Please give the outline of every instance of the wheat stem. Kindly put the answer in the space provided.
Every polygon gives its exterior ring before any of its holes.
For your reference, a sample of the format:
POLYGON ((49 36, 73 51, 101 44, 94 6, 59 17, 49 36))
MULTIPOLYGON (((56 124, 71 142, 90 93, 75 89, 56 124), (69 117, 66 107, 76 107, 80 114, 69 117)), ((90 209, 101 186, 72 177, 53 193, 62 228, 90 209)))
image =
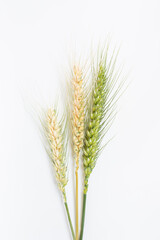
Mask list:
POLYGON ((64 202, 65 207, 68 219, 68 220, 70 227, 73 239, 74 240, 75 240, 75 236, 72 223, 69 210, 67 202, 68 201, 64 202))
POLYGON ((76 168, 75 172, 76 178, 76 240, 78 240, 79 230, 79 221, 78 206, 78 176, 79 162, 79 153, 77 153, 76 160, 76 168))
POLYGON ((81 227, 80 236, 79 240, 82 240, 83 238, 84 227, 85 217, 86 203, 87 194, 83 194, 83 201, 82 214, 81 227))
POLYGON ((79 225, 79 221, 78 210, 78 170, 76 173, 76 240, 78 240, 79 228, 78 230, 79 225))

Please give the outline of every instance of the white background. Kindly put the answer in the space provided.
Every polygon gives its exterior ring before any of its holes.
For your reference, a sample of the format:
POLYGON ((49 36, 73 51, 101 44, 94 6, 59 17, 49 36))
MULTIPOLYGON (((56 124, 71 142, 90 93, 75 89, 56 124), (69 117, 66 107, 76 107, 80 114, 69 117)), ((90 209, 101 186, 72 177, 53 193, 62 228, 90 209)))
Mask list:
MULTIPOLYGON (((91 47, 92 43, 97 44, 105 39, 109 33, 116 44, 121 44, 120 61, 124 63, 126 72, 130 72, 128 79, 129 87, 118 105, 119 113, 111 132, 115 137, 102 154, 90 179, 90 184, 88 193, 84 239, 93 240, 160 240, 160 149, 159 145, 160 131, 160 16, 160 5, 158 0, 136 0, 132 1, 122 0, 110 0, 106 1, 96 0, 89 1, 53 0, 0 0, 0 240, 35 240, 72 239, 66 221, 66 217, 59 192, 56 186, 53 173, 41 141, 39 131, 33 118, 33 109, 39 104, 50 104, 61 88, 61 80, 65 75, 65 66, 71 54, 78 52, 82 57, 91 47)), ((72 160, 70 160, 69 183, 67 189, 68 199, 72 217, 74 223, 74 192, 72 160)))

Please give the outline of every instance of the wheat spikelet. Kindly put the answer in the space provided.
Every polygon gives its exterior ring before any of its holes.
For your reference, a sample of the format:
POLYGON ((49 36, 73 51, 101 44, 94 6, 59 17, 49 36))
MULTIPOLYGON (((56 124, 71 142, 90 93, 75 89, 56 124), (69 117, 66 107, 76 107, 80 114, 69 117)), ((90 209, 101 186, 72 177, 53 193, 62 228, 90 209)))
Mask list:
POLYGON ((61 124, 58 122, 57 117, 56 111, 54 109, 50 108, 47 113, 46 124, 46 133, 48 141, 50 148, 50 153, 49 155, 51 159, 54 166, 56 177, 56 181, 57 179, 58 186, 63 195, 64 199, 65 202, 66 200, 66 198, 65 187, 68 181, 67 176, 67 169, 66 162, 64 154, 64 141, 63 137, 61 124))
POLYGON ((106 58, 107 53, 103 53, 98 63, 98 68, 94 77, 94 85, 91 98, 91 104, 87 121, 86 126, 84 142, 83 153, 83 161, 85 178, 84 185, 84 192, 86 195, 88 188, 88 180, 92 171, 95 167, 96 161, 102 149, 101 146, 101 142, 105 134, 111 125, 115 115, 115 104, 117 100, 117 96, 121 88, 121 84, 117 85, 117 81, 119 77, 119 72, 114 72, 117 56, 116 54, 115 58, 113 53, 112 57, 107 65, 107 56, 106 58))
POLYGON ((77 168, 79 164, 78 161, 80 150, 82 149, 84 136, 84 95, 83 80, 82 75, 82 71, 76 66, 74 66, 73 73, 72 85, 73 87, 73 102, 72 121, 72 127, 73 143, 73 147, 74 153, 78 156, 76 162, 77 168))

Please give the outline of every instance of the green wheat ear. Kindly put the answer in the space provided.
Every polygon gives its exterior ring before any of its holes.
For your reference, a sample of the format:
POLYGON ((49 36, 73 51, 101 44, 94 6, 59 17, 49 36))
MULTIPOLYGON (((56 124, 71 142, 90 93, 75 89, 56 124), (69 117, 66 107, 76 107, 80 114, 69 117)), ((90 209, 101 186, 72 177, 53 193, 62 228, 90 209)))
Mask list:
POLYGON ((101 151, 104 146, 101 146, 101 143, 104 136, 112 123, 116 113, 115 108, 115 104, 119 97, 120 90, 122 86, 123 82, 117 85, 117 80, 119 79, 120 71, 115 71, 115 67, 117 58, 117 54, 113 53, 109 61, 108 60, 108 49, 107 51, 103 51, 101 55, 98 60, 96 69, 94 70, 93 77, 93 87, 91 95, 90 104, 87 117, 85 134, 83 150, 83 160, 85 180, 84 181, 84 194, 86 194, 88 189, 88 180, 96 164, 97 159, 101 151))

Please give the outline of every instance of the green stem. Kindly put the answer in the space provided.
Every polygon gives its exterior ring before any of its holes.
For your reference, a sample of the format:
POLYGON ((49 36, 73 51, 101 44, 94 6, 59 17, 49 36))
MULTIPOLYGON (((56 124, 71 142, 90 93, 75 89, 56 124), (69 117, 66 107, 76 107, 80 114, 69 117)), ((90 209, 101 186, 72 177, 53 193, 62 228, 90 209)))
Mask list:
POLYGON ((81 228, 80 236, 79 240, 82 240, 83 238, 84 227, 85 217, 86 203, 86 199, 87 195, 88 194, 84 193, 83 198, 83 206, 82 213, 81 228))
POLYGON ((68 219, 71 231, 73 239, 74 240, 75 240, 75 236, 72 223, 70 215, 68 206, 67 202, 64 202, 65 207, 68 219))

